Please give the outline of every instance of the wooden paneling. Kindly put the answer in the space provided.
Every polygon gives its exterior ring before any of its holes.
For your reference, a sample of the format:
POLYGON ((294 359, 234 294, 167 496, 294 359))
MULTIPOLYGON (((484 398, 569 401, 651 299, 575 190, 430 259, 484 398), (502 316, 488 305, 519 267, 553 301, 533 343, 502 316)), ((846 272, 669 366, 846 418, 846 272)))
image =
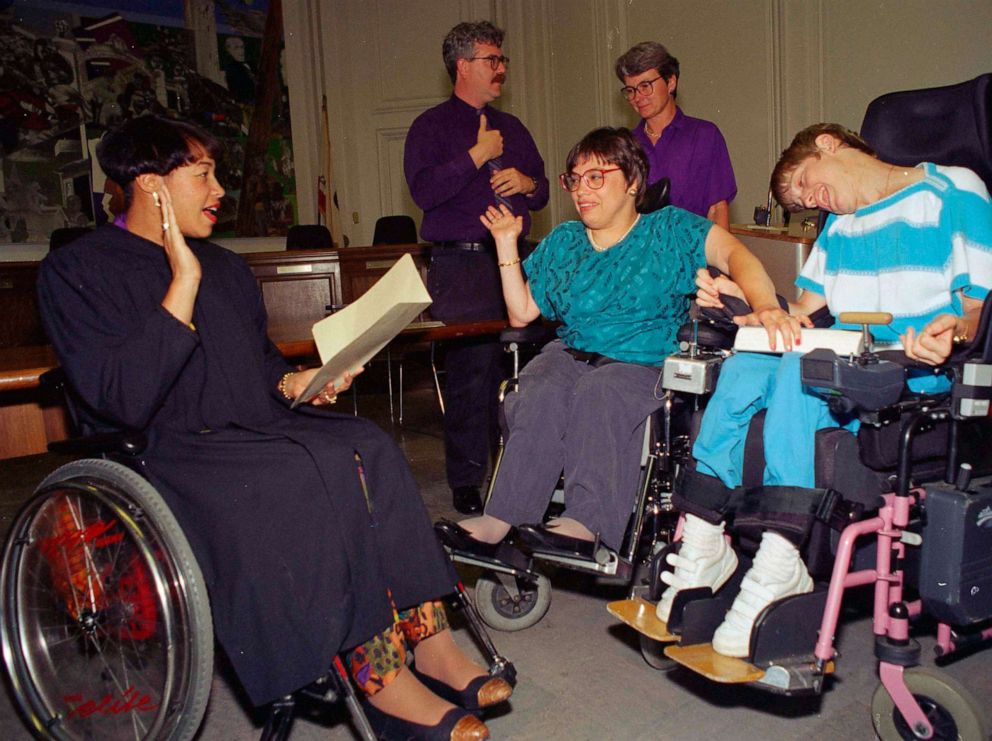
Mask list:
POLYGON ((36 296, 37 263, 31 262, 22 263, 0 263, 0 348, 43 344, 47 342, 39 317, 36 296))
POLYGON ((324 317, 327 312, 327 306, 341 303, 340 274, 337 252, 331 251, 297 250, 246 255, 245 258, 257 279, 269 317, 270 325, 279 326, 304 322, 312 323, 324 317))

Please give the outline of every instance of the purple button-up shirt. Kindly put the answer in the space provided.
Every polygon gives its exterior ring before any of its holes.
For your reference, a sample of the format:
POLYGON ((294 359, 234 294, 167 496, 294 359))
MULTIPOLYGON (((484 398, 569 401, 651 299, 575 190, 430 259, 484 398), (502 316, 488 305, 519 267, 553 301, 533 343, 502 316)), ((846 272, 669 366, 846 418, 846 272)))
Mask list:
POLYGON ((644 129, 646 122, 642 119, 633 132, 648 157, 650 167, 648 181, 652 184, 664 176, 670 179, 670 204, 706 217, 710 206, 722 200, 731 201, 738 191, 726 143, 717 126, 709 121, 687 116, 677 108, 675 117, 663 131, 657 143, 652 144, 644 129))
MULTIPOLYGON (((424 112, 414 121, 407 134, 404 156, 405 175, 413 200, 424 212, 421 228, 421 238, 428 241, 485 241, 490 235, 478 219, 488 206, 497 203, 490 182, 491 173, 487 166, 476 167, 467 151, 476 144, 479 125, 479 112, 453 94, 447 101, 424 112)), ((513 212, 523 217, 523 236, 529 232, 531 211, 545 207, 549 196, 549 184, 544 172, 544 163, 530 134, 517 118, 487 105, 483 109, 489 128, 499 130, 503 138, 503 153, 500 158, 503 169, 513 167, 535 180, 538 189, 528 196, 517 194, 509 198, 513 212)))

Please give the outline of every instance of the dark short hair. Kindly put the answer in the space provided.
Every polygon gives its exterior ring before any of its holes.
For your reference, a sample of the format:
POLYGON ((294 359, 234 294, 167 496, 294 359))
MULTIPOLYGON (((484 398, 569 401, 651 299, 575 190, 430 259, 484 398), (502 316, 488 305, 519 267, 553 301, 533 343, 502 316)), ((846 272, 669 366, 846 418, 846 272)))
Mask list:
POLYGON ((453 84, 456 80, 457 74, 457 60, 474 56, 476 43, 486 43, 501 48, 505 32, 488 21, 461 22, 449 31, 442 44, 442 52, 444 63, 453 84))
POLYGON ((788 189, 793 173, 802 162, 811 157, 820 158, 820 152, 816 144, 816 138, 823 134, 828 134, 840 141, 843 146, 854 148, 873 157, 877 156, 873 149, 858 134, 837 123, 820 123, 808 127, 797 133, 790 145, 782 153, 773 170, 770 181, 770 187, 778 203, 787 210, 794 212, 802 210, 804 204, 791 202, 788 196, 788 189))
POLYGON ((217 161, 222 151, 219 141, 203 129, 188 122, 151 115, 146 115, 128 121, 104 135, 97 147, 97 156, 101 167, 107 176, 118 183, 124 191, 126 208, 130 206, 133 180, 139 175, 151 173, 165 176, 178 168, 196 161, 204 152, 217 161))
POLYGON ((565 172, 571 172, 580 158, 594 158, 618 166, 623 173, 628 186, 637 184, 636 204, 640 205, 646 188, 649 164, 646 156, 629 129, 622 127, 602 127, 589 132, 567 154, 565 172))
MULTIPOLYGON (((680 68, 678 60, 668 52, 664 46, 658 42, 649 41, 636 44, 616 60, 615 71, 620 81, 624 82, 626 77, 636 76, 653 69, 657 70, 660 76, 667 81, 673 76, 678 80, 680 73, 680 68)), ((677 88, 672 94, 674 98, 677 94, 677 88)))

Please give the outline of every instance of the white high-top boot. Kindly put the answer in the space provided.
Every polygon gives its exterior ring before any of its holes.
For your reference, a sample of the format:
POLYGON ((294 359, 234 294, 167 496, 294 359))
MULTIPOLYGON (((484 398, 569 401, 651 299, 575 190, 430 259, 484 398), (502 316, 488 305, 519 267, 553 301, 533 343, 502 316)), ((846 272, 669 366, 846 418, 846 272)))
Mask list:
POLYGON ((779 534, 766 531, 752 565, 742 581, 740 591, 725 619, 714 634, 712 644, 714 650, 723 655, 741 658, 748 657, 751 633, 758 615, 764 608, 773 602, 788 596, 812 592, 813 582, 795 546, 779 534))
POLYGON ((692 514, 686 514, 682 536, 682 544, 678 553, 668 554, 667 563, 674 567, 674 572, 663 571, 660 579, 669 586, 662 595, 656 609, 657 618, 667 623, 674 599, 678 591, 691 588, 710 587, 715 591, 726 582, 734 572, 738 562, 737 557, 724 536, 724 522, 714 525, 692 514))

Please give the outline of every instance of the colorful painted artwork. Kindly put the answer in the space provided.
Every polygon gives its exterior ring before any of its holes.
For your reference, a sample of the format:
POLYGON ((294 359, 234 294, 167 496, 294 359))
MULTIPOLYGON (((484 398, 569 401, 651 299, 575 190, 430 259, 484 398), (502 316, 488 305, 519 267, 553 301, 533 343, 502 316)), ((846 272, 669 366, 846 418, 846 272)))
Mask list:
POLYGON ((280 70, 264 155, 246 166, 245 151, 257 96, 259 62, 268 8, 268 0, 134 0, 114 4, 99 0, 0 0, 0 242, 47 242, 52 231, 60 227, 98 225, 112 218, 104 177, 95 158, 95 146, 104 132, 122 121, 148 113, 185 118, 206 128, 223 142, 225 153, 217 169, 226 191, 217 236, 270 236, 284 234, 295 219, 295 183, 287 90, 280 70), (251 223, 235 234, 235 216, 243 189, 253 206, 251 223))

